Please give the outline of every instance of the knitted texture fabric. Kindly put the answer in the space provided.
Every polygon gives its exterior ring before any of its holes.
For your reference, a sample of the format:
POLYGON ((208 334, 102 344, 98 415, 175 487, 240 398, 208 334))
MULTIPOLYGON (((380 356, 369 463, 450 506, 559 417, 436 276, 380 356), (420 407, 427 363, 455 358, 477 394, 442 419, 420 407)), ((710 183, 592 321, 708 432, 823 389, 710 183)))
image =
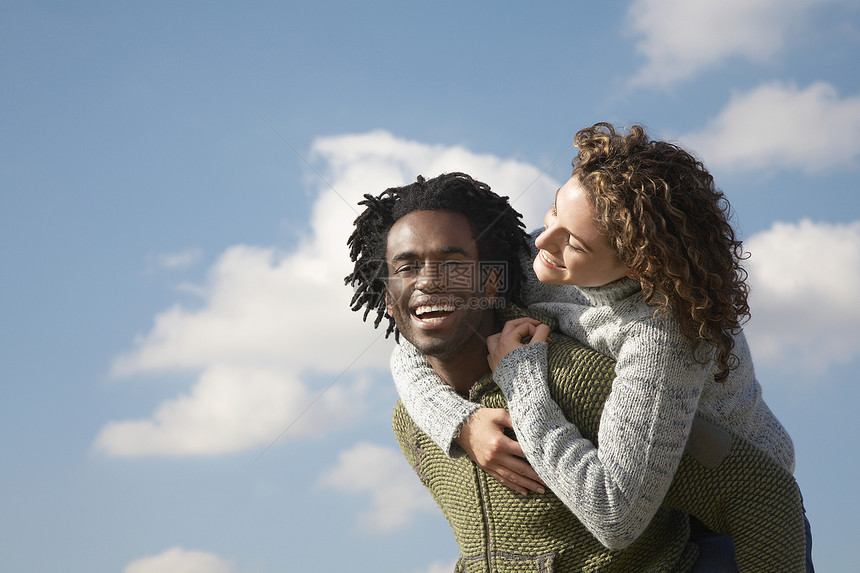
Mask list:
MULTIPOLYGON (((761 384, 757 381, 750 349, 743 331, 733 335, 735 345, 732 351, 736 364, 723 382, 713 381, 717 368, 704 347, 696 354, 708 364, 696 363, 691 342, 681 331, 678 321, 673 312, 655 314, 655 307, 647 305, 640 285, 636 280, 622 279, 600 287, 578 288, 586 302, 545 301, 530 305, 529 311, 547 313, 558 320, 558 330, 616 360, 616 383, 632 389, 640 396, 646 389, 656 396, 672 397, 678 401, 674 412, 664 412, 673 417, 682 416, 681 411, 687 411, 687 422, 695 411, 706 419, 743 437, 771 455, 789 471, 794 470, 794 452, 791 438, 763 400, 761 384)), ((614 414, 616 410, 608 405, 608 409, 614 414)))
MULTIPOLYGON (((462 553, 459 571, 688 571, 696 551, 683 542, 689 533, 668 508, 676 508, 694 515, 714 531, 734 536, 737 563, 742 572, 783 572, 804 571, 805 532, 800 494, 793 476, 770 457, 741 438, 733 437, 729 456, 715 469, 708 469, 690 455, 684 455, 663 505, 640 537, 623 551, 610 551, 600 544, 552 493, 522 497, 483 473, 468 458, 449 459, 411 420, 399 403, 394 416, 395 433, 408 460, 435 498, 452 527, 462 553)), ((585 437, 596 444, 603 405, 611 389, 614 361, 555 332, 548 356, 550 392, 567 417, 585 437)), ((506 407, 505 395, 487 377, 474 387, 471 399, 489 407, 506 407)))
MULTIPOLYGON (((526 458, 543 480, 603 544, 616 550, 627 546, 642 532, 664 499, 687 445, 691 424, 699 418, 746 439, 791 471, 795 461, 790 437, 762 399, 744 336, 737 337, 739 366, 723 384, 713 381, 713 365, 696 364, 689 344, 671 317, 653 317, 653 310, 643 304, 641 289, 636 281, 622 280, 606 287, 587 289, 591 302, 558 314, 558 322, 582 330, 574 337, 608 356, 617 357, 615 381, 601 418, 599 452, 593 440, 584 439, 576 426, 571 425, 551 397, 547 382, 547 344, 532 344, 514 350, 498 363, 493 377, 509 400, 512 421, 526 458)), ((392 355, 392 372, 402 400, 413 419, 441 447, 456 456, 462 450, 451 441, 476 404, 464 400, 440 379, 417 350, 401 348, 392 355)), ((553 310, 565 304, 556 302, 543 305, 553 310)), ((544 315, 543 322, 555 323, 544 315)), ((535 315, 534 305, 527 311, 535 315)))
MULTIPOLYGON (((805 571, 805 527, 800 492, 793 475, 772 458, 742 438, 733 435, 730 453, 716 469, 709 469, 690 455, 684 455, 664 501, 664 506, 676 508, 695 516, 713 531, 732 536, 735 545, 736 561, 741 572, 786 573, 805 571)), ((552 382, 549 386, 554 399, 585 437, 596 443, 602 405, 611 389, 610 385, 593 385, 584 371, 593 368, 594 356, 584 356, 585 348, 569 338, 553 335, 554 342, 548 355, 552 382)))
MULTIPOLYGON (((670 509, 661 509, 637 541, 621 552, 609 550, 596 540, 553 493, 524 496, 504 486, 478 468, 468 457, 450 458, 415 424, 399 401, 393 415, 394 432, 405 456, 423 483, 433 496, 450 525, 461 552, 456 571, 464 573, 589 572, 690 572, 698 551, 689 541, 689 523, 684 513, 670 509)), ((505 407, 505 397, 488 375, 474 387, 471 397, 489 407, 505 407)), ((595 371, 597 375, 611 377, 611 367, 603 372, 595 371)))

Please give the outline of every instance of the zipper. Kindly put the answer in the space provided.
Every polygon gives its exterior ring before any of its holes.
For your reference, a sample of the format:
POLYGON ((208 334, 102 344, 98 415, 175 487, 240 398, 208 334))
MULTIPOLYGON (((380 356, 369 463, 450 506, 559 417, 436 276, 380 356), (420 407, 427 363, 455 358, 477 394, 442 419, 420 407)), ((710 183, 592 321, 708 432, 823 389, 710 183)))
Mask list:
POLYGON ((485 560, 488 573, 492 573, 493 569, 492 564, 491 536, 487 504, 489 495, 486 485, 487 477, 477 466, 473 464, 473 468, 475 476, 479 500, 479 507, 481 511, 485 537, 485 560))

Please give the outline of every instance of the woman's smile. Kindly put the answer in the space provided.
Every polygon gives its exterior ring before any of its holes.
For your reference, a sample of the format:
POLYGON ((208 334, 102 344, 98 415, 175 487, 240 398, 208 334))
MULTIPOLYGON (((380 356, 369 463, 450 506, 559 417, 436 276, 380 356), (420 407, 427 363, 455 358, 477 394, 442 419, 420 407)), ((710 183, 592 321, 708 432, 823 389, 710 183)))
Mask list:
POLYGON ((562 263, 561 265, 552 260, 544 250, 540 250, 539 255, 542 261, 548 266, 552 268, 560 270, 564 270, 565 268, 562 263))

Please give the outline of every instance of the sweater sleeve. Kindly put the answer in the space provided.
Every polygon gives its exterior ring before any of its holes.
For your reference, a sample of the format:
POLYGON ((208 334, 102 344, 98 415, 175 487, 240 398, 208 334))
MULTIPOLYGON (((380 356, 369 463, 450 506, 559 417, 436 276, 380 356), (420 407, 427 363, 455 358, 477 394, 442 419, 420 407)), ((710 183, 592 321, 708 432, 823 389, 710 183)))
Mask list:
POLYGON ((640 325, 629 333, 617 356, 616 378, 604 407, 598 433, 598 447, 583 437, 578 428, 568 420, 551 395, 547 383, 547 344, 540 343, 524 346, 507 355, 497 367, 493 378, 506 395, 515 431, 527 458, 541 478, 603 545, 611 549, 622 549, 634 541, 646 527, 660 506, 673 479, 684 451, 706 372, 705 368, 693 361, 686 345, 671 345, 672 333, 640 325))
POLYGON ((419 428, 423 431, 450 457, 455 458, 464 455, 465 451, 453 441, 459 434, 459 430, 462 425, 480 405, 465 399, 439 377, 429 364, 424 356, 412 345, 402 338, 392 353, 390 366, 394 382, 402 402, 410 416, 419 428))

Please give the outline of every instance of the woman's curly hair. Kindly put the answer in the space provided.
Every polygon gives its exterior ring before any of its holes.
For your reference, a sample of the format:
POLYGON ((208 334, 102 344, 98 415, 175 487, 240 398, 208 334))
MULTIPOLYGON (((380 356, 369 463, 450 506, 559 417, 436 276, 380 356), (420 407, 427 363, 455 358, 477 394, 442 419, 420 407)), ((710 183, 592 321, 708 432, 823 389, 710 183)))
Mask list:
POLYGON ((575 143, 579 151, 573 162, 573 175, 583 187, 594 209, 595 223, 608 237, 619 257, 641 284, 647 304, 658 307, 656 312, 672 310, 679 321, 682 333, 692 341, 695 355, 702 363, 714 360, 719 368, 715 379, 722 381, 737 364, 733 336, 749 316, 747 274, 740 264, 746 255, 730 224, 731 208, 723 193, 715 187, 712 177, 701 162, 675 144, 649 140, 642 126, 634 126, 628 135, 617 133, 611 124, 599 123, 576 133, 575 143))
POLYGON ((441 210, 461 213, 467 218, 478 247, 479 258, 482 263, 493 263, 492 269, 503 270, 506 276, 500 277, 499 295, 505 300, 519 304, 524 275, 519 256, 529 250, 520 214, 509 205, 508 198, 493 193, 489 186, 463 173, 454 172, 428 180, 419 175, 416 182, 402 187, 390 188, 375 197, 367 193, 359 204, 366 208, 354 221, 355 228, 348 240, 353 270, 345 279, 345 284, 355 287, 350 305, 353 312, 364 308, 363 321, 375 310, 374 328, 378 327, 383 318, 389 318, 385 337, 395 332, 395 339, 400 340, 393 318, 387 314, 385 295, 388 272, 386 257, 388 232, 397 220, 409 213, 422 210, 441 210), (505 269, 500 269, 497 263, 502 263, 505 269))

